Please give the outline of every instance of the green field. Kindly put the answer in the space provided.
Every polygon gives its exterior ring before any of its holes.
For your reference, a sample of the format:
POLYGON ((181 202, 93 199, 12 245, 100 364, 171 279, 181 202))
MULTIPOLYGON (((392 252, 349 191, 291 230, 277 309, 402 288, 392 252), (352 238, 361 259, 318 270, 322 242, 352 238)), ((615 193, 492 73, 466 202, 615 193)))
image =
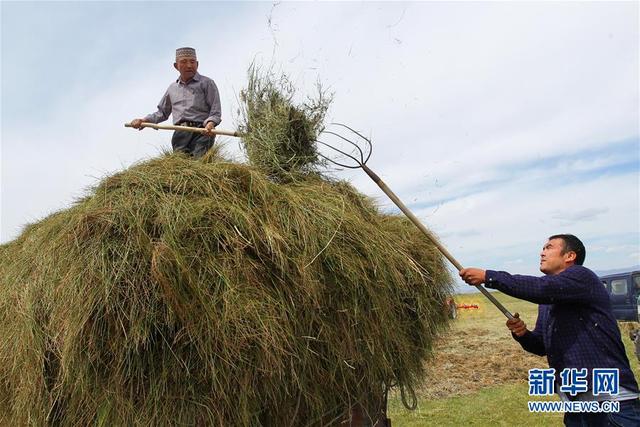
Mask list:
MULTIPOLYGON (((404 408, 397 392, 390 395, 388 415, 394 426, 454 426, 467 425, 490 426, 498 425, 541 426, 562 426, 563 414, 535 414, 528 412, 527 402, 534 399, 528 395, 528 369, 548 367, 546 358, 527 354, 512 338, 505 325, 506 318, 480 294, 467 294, 456 297, 457 303, 478 304, 480 309, 459 309, 457 319, 453 322, 450 330, 439 343, 433 360, 427 362, 427 373, 424 383, 416 392, 418 405, 416 410, 410 411, 404 408)), ((537 305, 515 299, 497 292, 496 297, 512 312, 518 312, 532 330, 537 316, 537 305)), ((640 378, 640 367, 633 351, 633 345, 628 336, 629 324, 620 323, 624 343, 636 378, 640 378)))

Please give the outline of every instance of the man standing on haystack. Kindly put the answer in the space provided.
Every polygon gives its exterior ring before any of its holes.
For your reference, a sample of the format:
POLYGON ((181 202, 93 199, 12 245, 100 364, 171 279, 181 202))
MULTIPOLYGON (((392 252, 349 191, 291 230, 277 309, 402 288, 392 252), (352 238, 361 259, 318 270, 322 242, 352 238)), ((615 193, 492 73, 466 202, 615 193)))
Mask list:
POLYGON ((184 131, 175 131, 172 138, 172 144, 173 150, 187 153, 195 157, 201 157, 211 148, 214 142, 215 136, 212 132, 221 121, 221 107, 218 89, 213 80, 197 73, 198 65, 195 49, 188 47, 176 49, 176 57, 174 66, 180 73, 179 78, 171 84, 159 102, 157 111, 142 118, 138 118, 131 121, 131 126, 141 130, 143 122, 158 123, 165 121, 171 113, 175 125, 204 128, 205 133, 199 133, 184 131))

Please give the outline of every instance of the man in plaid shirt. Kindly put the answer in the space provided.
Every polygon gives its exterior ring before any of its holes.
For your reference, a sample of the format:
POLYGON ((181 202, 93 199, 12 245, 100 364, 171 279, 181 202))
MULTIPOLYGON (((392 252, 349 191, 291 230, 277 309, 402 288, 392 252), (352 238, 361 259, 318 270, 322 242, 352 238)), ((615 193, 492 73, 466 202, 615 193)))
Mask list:
POLYGON ((628 360, 617 323, 613 315, 607 291, 595 273, 582 266, 586 253, 584 246, 577 237, 567 234, 550 236, 541 253, 540 270, 546 275, 541 277, 514 275, 504 272, 471 268, 461 270, 460 275, 464 281, 471 285, 485 284, 487 288, 497 289, 511 296, 539 304, 538 316, 534 330, 530 332, 516 313, 515 318, 507 321, 507 325, 515 338, 526 351, 542 356, 546 355, 550 367, 555 369, 557 375, 566 368, 587 369, 588 392, 569 397, 560 391, 561 398, 573 400, 615 400, 620 402, 620 411, 616 413, 565 413, 564 422, 566 426, 640 426, 640 411, 639 390, 628 360), (592 370, 596 369, 618 368, 619 374, 619 395, 604 394, 592 395, 592 370))

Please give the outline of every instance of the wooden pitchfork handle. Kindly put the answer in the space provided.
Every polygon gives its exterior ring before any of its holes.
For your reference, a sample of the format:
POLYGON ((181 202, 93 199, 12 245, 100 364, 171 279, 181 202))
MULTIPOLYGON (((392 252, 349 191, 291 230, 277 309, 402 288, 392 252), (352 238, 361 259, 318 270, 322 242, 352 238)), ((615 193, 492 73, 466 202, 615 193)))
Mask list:
MULTIPOLYGON (((197 133, 205 133, 205 129, 203 128, 173 125, 159 125, 154 123, 144 122, 140 124, 142 128, 152 128, 158 130, 170 130, 185 131, 197 133)), ((234 131, 230 131, 213 129, 210 133, 217 135, 221 135, 237 137, 241 137, 243 135, 241 133, 234 131)), ((130 123, 125 123, 124 127, 129 127, 134 128, 130 123)))
MULTIPOLYGON (((365 164, 361 164, 362 168, 369 176, 381 189, 401 210, 427 237, 450 262, 460 271, 463 267, 438 240, 436 236, 431 233, 391 190, 378 175, 374 172, 365 164)), ((476 285, 477 289, 487 298, 509 319, 514 319, 514 317, 490 292, 481 285, 476 285)))

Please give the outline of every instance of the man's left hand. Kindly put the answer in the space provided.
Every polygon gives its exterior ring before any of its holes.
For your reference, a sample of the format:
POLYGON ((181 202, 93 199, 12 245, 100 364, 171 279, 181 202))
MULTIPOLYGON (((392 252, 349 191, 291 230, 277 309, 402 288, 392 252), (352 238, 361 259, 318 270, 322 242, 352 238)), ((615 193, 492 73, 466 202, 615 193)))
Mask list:
POLYGON ((212 136, 215 134, 211 131, 213 131, 215 127, 213 122, 208 122, 205 126, 205 130, 204 134, 208 136, 212 136))
POLYGON ((519 317, 519 313, 513 313, 513 318, 507 320, 506 325, 512 333, 519 337, 525 335, 528 331, 525 323, 519 317))
POLYGON ((460 276, 467 284, 476 286, 484 283, 486 278, 485 275, 485 270, 477 268, 466 268, 459 271, 460 276))

